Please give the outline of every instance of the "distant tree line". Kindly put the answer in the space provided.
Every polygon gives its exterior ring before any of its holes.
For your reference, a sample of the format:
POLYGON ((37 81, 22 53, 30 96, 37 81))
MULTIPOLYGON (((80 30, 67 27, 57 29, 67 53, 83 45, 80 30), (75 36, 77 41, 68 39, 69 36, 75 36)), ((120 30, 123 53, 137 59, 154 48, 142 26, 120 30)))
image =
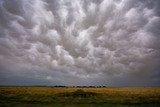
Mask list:
POLYGON ((74 87, 77 88, 75 87, 80 88, 104 88, 108 86, 65 86, 57 85, 52 87, 74 87))

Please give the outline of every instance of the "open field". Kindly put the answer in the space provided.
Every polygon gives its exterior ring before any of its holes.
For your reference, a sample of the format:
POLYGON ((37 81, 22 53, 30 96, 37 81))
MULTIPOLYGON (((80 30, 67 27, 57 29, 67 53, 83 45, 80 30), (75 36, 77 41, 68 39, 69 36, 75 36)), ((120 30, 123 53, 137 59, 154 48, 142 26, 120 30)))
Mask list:
POLYGON ((58 107, 70 105, 70 107, 77 107, 86 106, 90 105, 91 107, 95 107, 94 105, 102 107, 104 104, 104 106, 108 105, 109 106, 113 105, 118 107, 120 106, 124 106, 128 107, 129 104, 129 106, 133 106, 135 107, 135 105, 140 106, 153 106, 158 107, 160 104, 160 89, 159 87, 149 88, 119 88, 113 87, 97 88, 91 87, 93 88, 85 87, 86 88, 80 87, 19 87, 1 86, 0 89, 0 107, 8 107, 12 105, 12 106, 19 107, 23 106, 26 107, 37 106, 37 107, 41 106, 48 107, 55 106, 53 107, 58 107))

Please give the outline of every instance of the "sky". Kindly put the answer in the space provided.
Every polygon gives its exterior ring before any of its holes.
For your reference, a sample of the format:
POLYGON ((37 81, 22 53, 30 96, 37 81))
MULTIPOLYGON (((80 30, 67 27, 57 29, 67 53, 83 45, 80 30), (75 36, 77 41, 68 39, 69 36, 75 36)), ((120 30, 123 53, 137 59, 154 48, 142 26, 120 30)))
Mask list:
POLYGON ((95 85, 118 86, 160 86, 160 0, 0 0, 0 85, 95 85))

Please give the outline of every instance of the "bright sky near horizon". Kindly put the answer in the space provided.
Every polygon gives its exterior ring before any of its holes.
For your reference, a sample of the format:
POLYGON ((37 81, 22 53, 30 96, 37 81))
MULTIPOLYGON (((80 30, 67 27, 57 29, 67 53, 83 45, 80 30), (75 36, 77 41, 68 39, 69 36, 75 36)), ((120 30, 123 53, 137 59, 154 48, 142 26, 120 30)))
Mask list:
POLYGON ((160 86, 160 0, 0 0, 0 85, 98 85, 121 86, 160 86))

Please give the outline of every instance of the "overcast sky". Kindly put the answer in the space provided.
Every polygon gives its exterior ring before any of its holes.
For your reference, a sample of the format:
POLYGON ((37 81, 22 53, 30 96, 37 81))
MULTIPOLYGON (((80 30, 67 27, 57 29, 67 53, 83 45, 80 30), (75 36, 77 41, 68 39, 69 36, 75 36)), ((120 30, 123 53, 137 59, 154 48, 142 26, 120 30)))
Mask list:
POLYGON ((120 86, 160 86, 160 0, 0 0, 0 85, 97 85, 120 86))

